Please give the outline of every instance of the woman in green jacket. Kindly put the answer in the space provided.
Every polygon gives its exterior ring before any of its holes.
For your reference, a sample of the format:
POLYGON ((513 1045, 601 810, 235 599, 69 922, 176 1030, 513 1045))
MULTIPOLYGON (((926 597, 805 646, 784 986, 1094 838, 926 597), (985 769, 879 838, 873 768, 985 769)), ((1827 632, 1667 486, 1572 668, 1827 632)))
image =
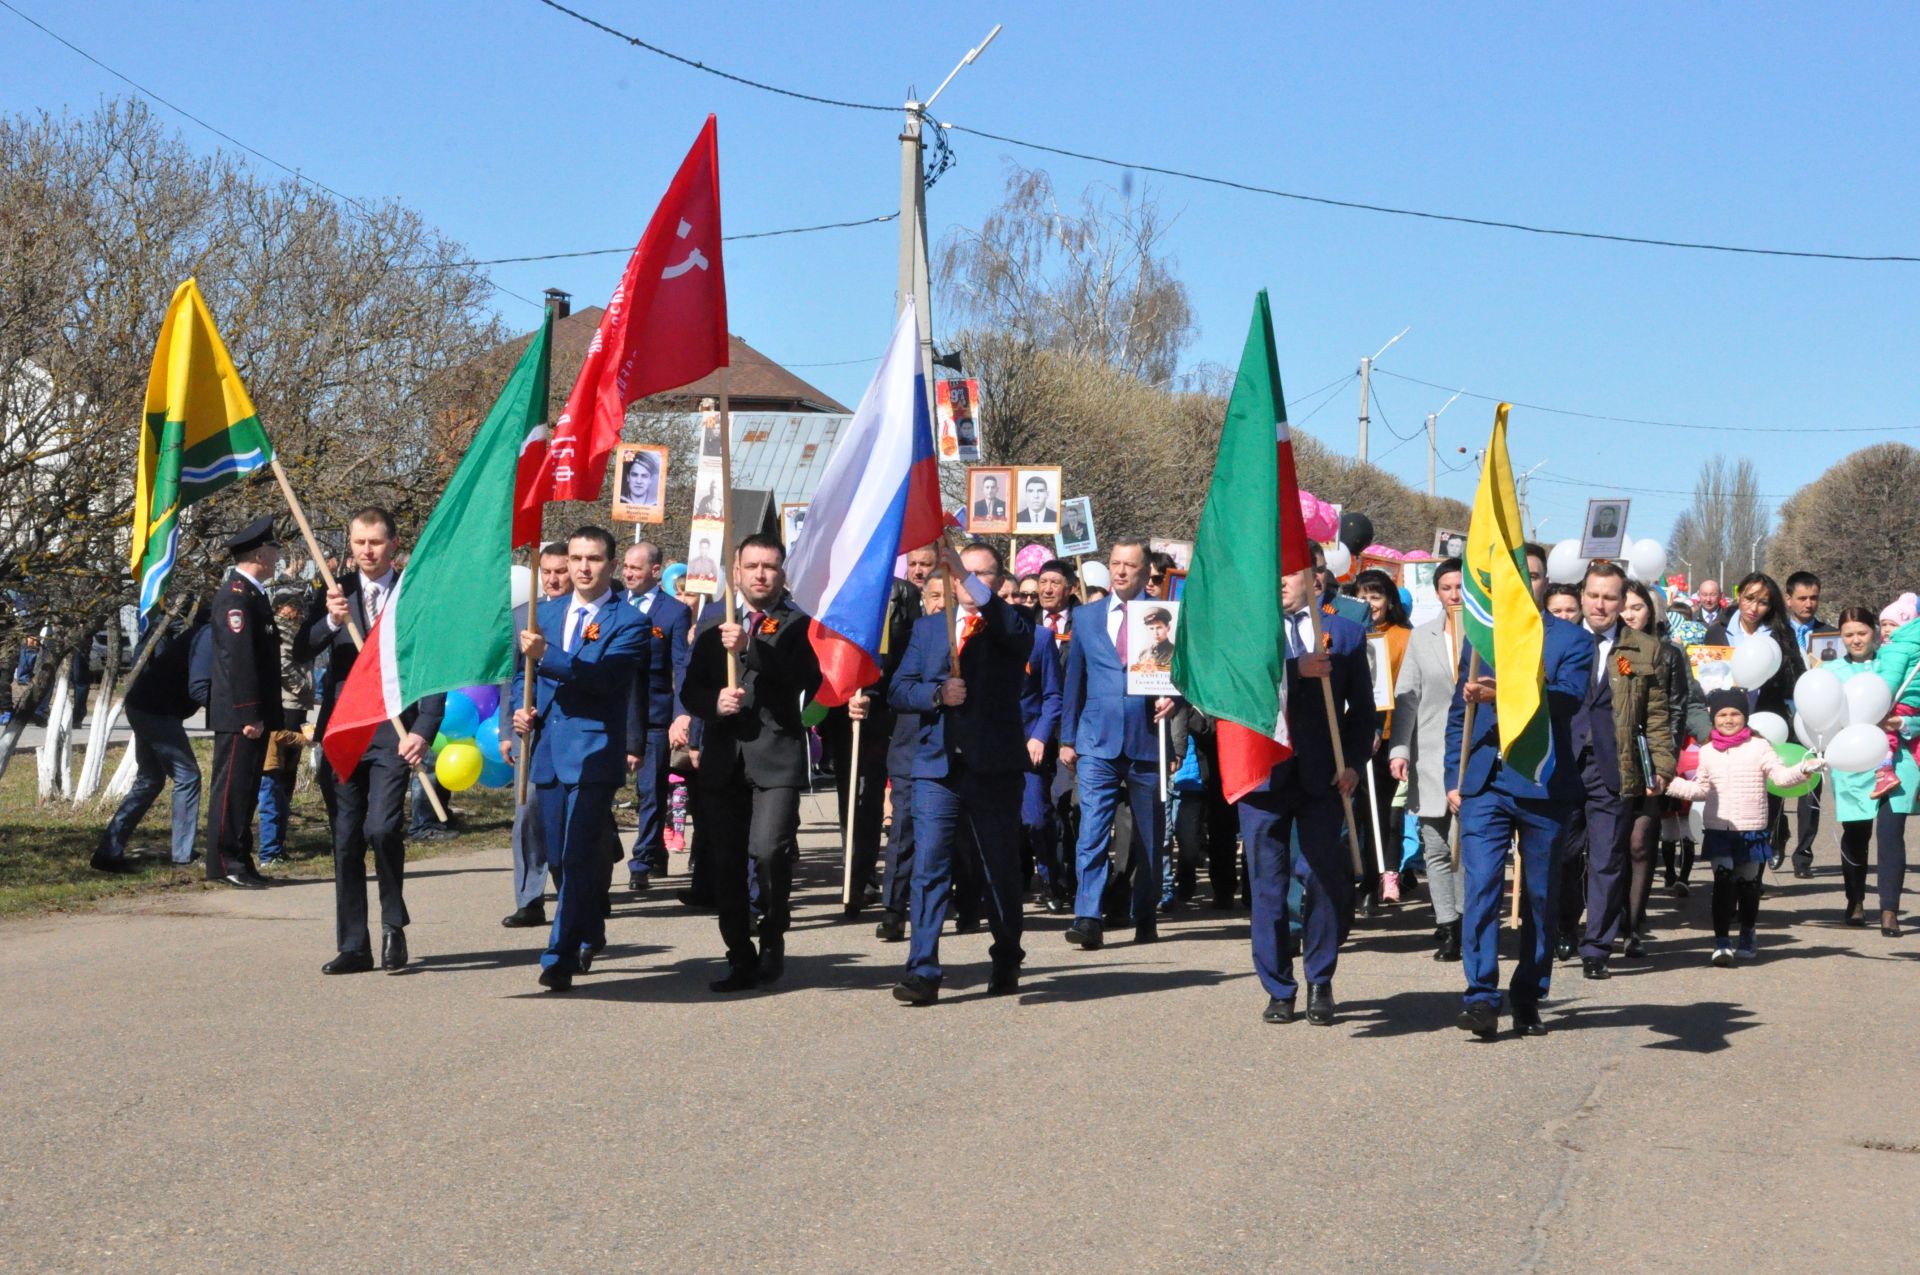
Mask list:
MULTIPOLYGON (((1841 860, 1846 903, 1846 925, 1864 926, 1868 844, 1877 835, 1878 881, 1883 935, 1900 937, 1900 899, 1906 866, 1904 828, 1920 794, 1920 765, 1907 745, 1920 736, 1920 715, 1901 716, 1897 710, 1884 723, 1903 743, 1894 751, 1893 774, 1899 785, 1877 798, 1874 794, 1879 772, 1831 773, 1832 790, 1841 827, 1841 860)), ((1842 612, 1839 628, 1847 653, 1844 660, 1825 666, 1843 681, 1871 672, 1885 678, 1897 693, 1920 652, 1920 633, 1898 634, 1878 651, 1876 617, 1865 608, 1853 607, 1842 612)), ((1914 687, 1908 686, 1908 699, 1914 698, 1914 687)))

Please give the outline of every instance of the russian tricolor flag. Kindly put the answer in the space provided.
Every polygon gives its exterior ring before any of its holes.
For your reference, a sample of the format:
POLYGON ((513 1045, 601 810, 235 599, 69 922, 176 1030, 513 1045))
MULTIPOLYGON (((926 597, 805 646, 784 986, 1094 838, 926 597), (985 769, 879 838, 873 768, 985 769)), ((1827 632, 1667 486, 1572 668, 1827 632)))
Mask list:
POLYGON ((809 631, 823 674, 816 701, 829 706, 843 703, 881 675, 880 644, 898 556, 937 540, 945 526, 925 383, 919 364, 919 337, 911 299, 906 300, 888 348, 812 498, 805 523, 788 561, 789 586, 796 603, 813 618, 809 631))

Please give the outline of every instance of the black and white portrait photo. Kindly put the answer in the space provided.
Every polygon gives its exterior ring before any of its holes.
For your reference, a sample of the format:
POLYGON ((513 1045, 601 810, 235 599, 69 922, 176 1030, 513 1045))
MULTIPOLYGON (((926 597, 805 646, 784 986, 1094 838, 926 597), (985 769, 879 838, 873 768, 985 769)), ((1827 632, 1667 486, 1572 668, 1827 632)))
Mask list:
POLYGON ((987 467, 970 467, 968 473, 968 529, 977 534, 1005 533, 1011 530, 1009 495, 1013 485, 1013 471, 1007 468, 987 467))
POLYGON ((667 448, 655 445, 623 444, 617 448, 615 462, 615 481, 611 514, 612 520, 624 522, 660 523, 664 518, 667 448))
POLYGON ((1062 501, 1060 507, 1060 529, 1056 536, 1055 552, 1062 557, 1085 555, 1097 552, 1098 544, 1091 512, 1091 498, 1083 496, 1062 501))
POLYGON ((1059 494, 1062 474, 1058 467, 1035 467, 1016 470, 1014 533, 1024 535, 1055 534, 1059 529, 1059 494))
POLYGON ((1613 559, 1621 556, 1626 534, 1627 517, 1630 501, 1623 499, 1597 499, 1589 501, 1580 551, 1581 556, 1588 559, 1613 559))

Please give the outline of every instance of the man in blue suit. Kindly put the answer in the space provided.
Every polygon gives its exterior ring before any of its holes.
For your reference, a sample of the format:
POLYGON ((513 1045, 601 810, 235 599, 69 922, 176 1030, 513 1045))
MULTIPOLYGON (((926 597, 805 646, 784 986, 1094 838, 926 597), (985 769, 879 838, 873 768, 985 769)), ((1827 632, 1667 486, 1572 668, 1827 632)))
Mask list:
POLYGON ((1155 912, 1162 877, 1159 860, 1164 839, 1164 805, 1159 797, 1157 724, 1175 709, 1174 699, 1131 696, 1126 693, 1126 626, 1128 607, 1139 604, 1147 575, 1147 543, 1140 537, 1122 537, 1112 544, 1109 557, 1110 595, 1074 609, 1064 686, 1059 761, 1075 768, 1082 815, 1077 850, 1078 886, 1074 921, 1065 934, 1068 943, 1091 951, 1103 946, 1101 900, 1108 876, 1108 846, 1119 801, 1124 793, 1133 815, 1133 915, 1136 943, 1156 940, 1155 912))
POLYGON ((1337 614, 1320 617, 1320 648, 1315 650, 1312 608, 1316 602, 1313 570, 1305 569, 1282 578, 1282 602, 1288 651, 1286 713, 1291 752, 1260 785, 1237 803, 1252 905, 1252 943, 1255 969, 1270 998, 1262 1019, 1280 1024, 1294 1020, 1297 990, 1289 949, 1287 902, 1293 875, 1303 876, 1302 953, 1308 985, 1308 1022, 1330 1026, 1334 1011, 1332 984, 1340 945, 1350 928, 1354 885, 1352 859, 1343 835, 1343 798, 1353 795, 1378 727, 1363 628, 1337 614), (1342 754, 1337 763, 1323 684, 1332 688, 1342 754), (1290 848, 1297 829, 1298 856, 1290 848))
POLYGON ((995 595, 1003 567, 999 550, 978 542, 956 557, 945 543, 940 546, 957 579, 960 609, 958 669, 950 661, 947 614, 928 615, 915 623, 907 650, 889 685, 889 701, 901 717, 914 717, 913 813, 916 841, 912 889, 912 925, 907 974, 893 991, 896 999, 919 1006, 935 1002, 943 976, 937 947, 951 892, 954 853, 977 853, 988 890, 988 920, 992 934, 990 995, 1016 991, 1022 950, 1019 796, 1031 753, 1021 705, 1035 643, 1031 619, 995 595))
POLYGON ((1580 759, 1602 748, 1612 754, 1614 735, 1609 678, 1594 678, 1595 643, 1585 627, 1543 615, 1545 690, 1554 758, 1544 783, 1536 783, 1505 764, 1500 753, 1494 677, 1469 678, 1472 648, 1464 649, 1447 727, 1446 776, 1460 776, 1466 702, 1476 704, 1473 734, 1462 781, 1447 796, 1460 821, 1460 855, 1464 878, 1462 956, 1467 985, 1459 1027, 1488 1039, 1496 1034, 1500 996, 1497 951, 1500 898, 1506 853, 1517 835, 1525 900, 1519 938, 1519 955, 1509 989, 1515 1032, 1527 1036, 1545 1035, 1538 1008, 1550 988, 1559 881, 1554 845, 1564 824, 1584 795, 1580 759))
POLYGON ((612 534, 600 527, 583 526, 567 539, 572 594, 538 604, 539 630, 520 633, 521 652, 535 662, 538 675, 531 697, 526 692, 524 666, 517 663, 514 685, 514 730, 523 738, 538 729, 531 770, 541 830, 551 864, 558 863, 559 895, 549 944, 541 959, 540 985, 564 993, 605 943, 605 917, 613 862, 618 856, 611 806, 626 773, 629 691, 636 670, 649 662, 651 643, 648 625, 612 591, 615 546, 612 534))
POLYGON ((1062 854, 1061 817, 1057 806, 1072 790, 1061 781, 1058 759, 1059 705, 1070 636, 1070 596, 1076 572, 1071 563, 1055 559, 1044 564, 1037 575, 1038 606, 1035 610, 1036 641, 1026 698, 1029 738, 1042 740, 1044 747, 1025 779, 1022 802, 1022 826, 1029 852, 1042 880, 1036 901, 1048 912, 1060 912, 1070 906, 1073 876, 1070 854, 1062 854), (1056 702, 1052 714, 1044 714, 1046 698, 1044 664, 1050 664, 1056 702))
POLYGON ((663 551, 653 542, 641 541, 627 548, 623 561, 624 603, 636 613, 649 631, 651 658, 636 671, 629 704, 627 765, 636 775, 638 830, 628 863, 630 890, 647 890, 651 874, 666 872, 665 820, 670 754, 667 731, 690 652, 691 609, 662 590, 660 583, 665 564, 663 551))

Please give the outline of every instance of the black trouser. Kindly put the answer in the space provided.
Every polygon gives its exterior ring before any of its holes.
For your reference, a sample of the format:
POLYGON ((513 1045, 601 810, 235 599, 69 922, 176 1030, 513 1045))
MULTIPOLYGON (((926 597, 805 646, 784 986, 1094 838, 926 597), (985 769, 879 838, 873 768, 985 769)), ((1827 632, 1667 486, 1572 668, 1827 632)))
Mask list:
POLYGON ((1223 907, 1231 906, 1236 893, 1239 822, 1235 807, 1226 801, 1217 776, 1208 779, 1203 792, 1183 792, 1175 816, 1175 835, 1179 853, 1176 875, 1176 894, 1190 897, 1200 861, 1204 860, 1215 903, 1223 907))
POLYGON ((892 812, 886 851, 885 874, 880 901, 885 910, 905 919, 910 906, 915 846, 915 831, 912 816, 913 779, 906 775, 895 775, 890 778, 892 793, 892 812))
POLYGON ((799 787, 756 788, 750 781, 742 761, 736 760, 731 772, 716 783, 708 776, 701 806, 706 825, 700 829, 701 852, 707 858, 721 933, 731 965, 750 970, 759 962, 751 922, 748 873, 753 872, 763 914, 759 934, 762 949, 781 949, 790 924, 792 875, 797 853, 799 787))
POLYGON ((1869 836, 1877 833, 1877 883, 1880 908, 1898 913, 1906 869, 1904 834, 1907 816, 1894 811, 1885 801, 1879 803, 1872 820, 1844 821, 1841 826, 1840 858, 1846 902, 1849 909, 1864 904, 1866 889, 1869 836))
POLYGON ((850 788, 855 790, 852 887, 854 901, 860 901, 867 886, 878 884, 876 868, 879 862, 883 808, 887 781, 886 766, 888 746, 894 724, 888 714, 880 714, 862 723, 858 765, 852 756, 852 722, 843 709, 831 710, 820 728, 832 758, 843 847, 850 788))
POLYGON ((1821 789, 1817 787, 1798 798, 1795 813, 1795 847, 1792 853, 1792 860, 1796 872, 1810 870, 1813 862, 1813 846, 1819 825, 1821 808, 1821 789))
POLYGON ((371 952, 366 885, 366 851, 373 852, 383 928, 402 929, 410 921, 403 897, 405 843, 402 825, 411 770, 394 749, 377 744, 370 746, 351 777, 335 779, 334 855, 337 951, 343 952, 371 952))
POLYGON ((253 740, 238 732, 217 731, 214 735, 211 782, 211 809, 212 827, 206 860, 206 880, 219 880, 233 873, 247 874, 255 871, 252 854, 258 793, 268 744, 266 733, 253 740))

